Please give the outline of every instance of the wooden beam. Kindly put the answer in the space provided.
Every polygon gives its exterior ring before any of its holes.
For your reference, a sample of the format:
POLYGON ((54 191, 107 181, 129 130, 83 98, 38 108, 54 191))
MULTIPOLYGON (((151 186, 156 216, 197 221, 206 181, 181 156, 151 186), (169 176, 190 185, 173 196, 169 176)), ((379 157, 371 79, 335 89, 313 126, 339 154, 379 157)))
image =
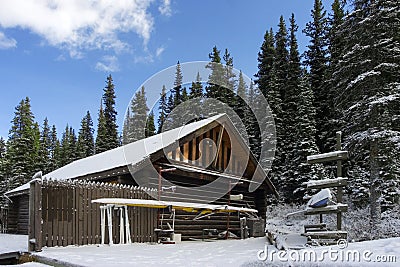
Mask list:
POLYGON ((335 213, 346 212, 348 208, 349 207, 345 204, 338 204, 336 205, 330 205, 325 207, 317 208, 310 209, 304 212, 306 213, 303 214, 308 215, 324 214, 335 213))
POLYGON ((217 146, 217 150, 216 154, 217 156, 213 164, 215 169, 217 166, 217 162, 221 160, 219 160, 220 156, 219 157, 220 153, 220 150, 222 142, 222 138, 224 130, 224 126, 223 123, 220 127, 218 135, 217 146))
POLYGON ((307 157, 307 163, 309 164, 326 162, 329 161, 344 160, 348 159, 348 152, 346 151, 333 151, 335 152, 331 152, 322 154, 312 155, 307 157))
POLYGON ((342 187, 347 186, 348 182, 348 180, 347 178, 339 177, 337 178, 332 179, 316 180, 311 180, 307 182, 306 182, 302 184, 307 186, 307 189, 319 189, 335 187, 342 187))

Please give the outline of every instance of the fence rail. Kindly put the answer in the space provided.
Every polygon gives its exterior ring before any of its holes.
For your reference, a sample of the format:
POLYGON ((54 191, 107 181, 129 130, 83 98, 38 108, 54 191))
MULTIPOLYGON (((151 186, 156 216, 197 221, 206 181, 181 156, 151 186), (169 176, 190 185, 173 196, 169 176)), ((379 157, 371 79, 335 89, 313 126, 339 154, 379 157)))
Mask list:
MULTIPOLYGON (((129 198, 152 199, 152 196, 157 194, 154 190, 138 187, 116 184, 111 184, 76 181, 62 181, 44 180, 43 182, 35 181, 31 183, 30 193, 29 216, 30 220, 29 227, 29 244, 30 250, 40 251, 43 246, 51 247, 56 246, 99 244, 101 243, 100 210, 99 208, 100 204, 95 203, 91 203, 91 200, 101 198, 129 198)), ((132 242, 156 242, 154 230, 157 225, 157 210, 139 207, 129 207, 128 212, 132 242)), ((113 243, 119 243, 119 216, 113 216, 113 243)), ((114 215, 118 215, 119 210, 114 210, 114 215)), ((106 242, 108 243, 110 237, 106 236, 106 242)))

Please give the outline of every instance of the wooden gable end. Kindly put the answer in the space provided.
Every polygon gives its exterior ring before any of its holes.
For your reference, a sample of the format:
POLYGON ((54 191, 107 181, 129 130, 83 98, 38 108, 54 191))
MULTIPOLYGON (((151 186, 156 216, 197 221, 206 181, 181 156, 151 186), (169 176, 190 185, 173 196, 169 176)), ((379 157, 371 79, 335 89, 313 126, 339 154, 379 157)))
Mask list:
POLYGON ((183 164, 205 169, 226 173, 245 178, 251 178, 258 164, 248 147, 243 141, 236 129, 230 122, 224 121, 221 123, 214 121, 209 125, 179 140, 179 144, 164 150, 167 160, 179 164, 183 164))

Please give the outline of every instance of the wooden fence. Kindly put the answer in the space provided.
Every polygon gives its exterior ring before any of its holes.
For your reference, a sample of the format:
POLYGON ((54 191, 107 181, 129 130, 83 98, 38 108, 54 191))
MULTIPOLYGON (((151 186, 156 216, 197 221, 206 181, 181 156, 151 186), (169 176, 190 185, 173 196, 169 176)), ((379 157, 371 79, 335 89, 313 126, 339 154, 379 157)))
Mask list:
MULTIPOLYGON (((91 200, 101 198, 129 198, 152 199, 151 195, 157 195, 156 191, 149 189, 117 184, 111 184, 76 181, 60 181, 44 180, 43 182, 39 181, 35 181, 31 183, 29 198, 29 249, 32 251, 40 251, 43 246, 51 247, 56 246, 99 244, 101 243, 101 235, 100 204, 91 203, 91 200)), ((132 242, 155 242, 156 238, 154 230, 157 226, 157 210, 138 207, 128 207, 128 212, 132 242)), ((119 221, 118 210, 115 209, 113 219, 113 243, 119 243, 119 221)), ((107 234, 105 242, 109 241, 107 234)))

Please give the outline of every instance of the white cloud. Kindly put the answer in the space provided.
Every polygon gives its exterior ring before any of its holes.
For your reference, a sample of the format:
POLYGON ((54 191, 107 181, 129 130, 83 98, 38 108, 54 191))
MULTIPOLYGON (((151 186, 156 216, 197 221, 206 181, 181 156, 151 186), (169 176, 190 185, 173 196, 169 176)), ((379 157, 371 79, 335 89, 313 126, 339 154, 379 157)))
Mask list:
MULTIPOLYGON (((3 28, 13 28, 18 27, 29 30, 43 37, 49 45, 69 50, 72 57, 81 56, 80 51, 87 49, 112 49, 118 52, 123 51, 129 48, 128 44, 119 38, 118 34, 123 33, 134 32, 142 39, 145 47, 149 40, 154 26, 154 18, 148 10, 153 0, 101 0, 97 1, 89 0, 13 0, 11 1, 1 1, 0 16, 0 26, 3 28)), ((162 7, 162 12, 166 13, 170 12, 169 0, 165 0, 162 7)), ((8 46, 15 46, 17 42, 13 39, 9 39, 8 46)), ((1 43, 4 47, 4 36, 0 36, 1 43)))
POLYGON ((16 40, 12 38, 8 38, 3 32, 0 32, 0 49, 4 49, 15 48, 17 44, 17 42, 16 40))
POLYGON ((156 49, 156 57, 162 56, 160 55, 163 53, 165 49, 164 47, 160 47, 156 49))
POLYGON ((116 56, 103 56, 102 59, 102 61, 96 63, 96 67, 95 68, 100 71, 108 72, 114 72, 119 71, 119 67, 118 60, 116 56))
POLYGON ((169 0, 163 0, 163 4, 161 6, 160 5, 158 9, 161 14, 165 16, 171 16, 172 14, 171 5, 171 1, 169 0))

